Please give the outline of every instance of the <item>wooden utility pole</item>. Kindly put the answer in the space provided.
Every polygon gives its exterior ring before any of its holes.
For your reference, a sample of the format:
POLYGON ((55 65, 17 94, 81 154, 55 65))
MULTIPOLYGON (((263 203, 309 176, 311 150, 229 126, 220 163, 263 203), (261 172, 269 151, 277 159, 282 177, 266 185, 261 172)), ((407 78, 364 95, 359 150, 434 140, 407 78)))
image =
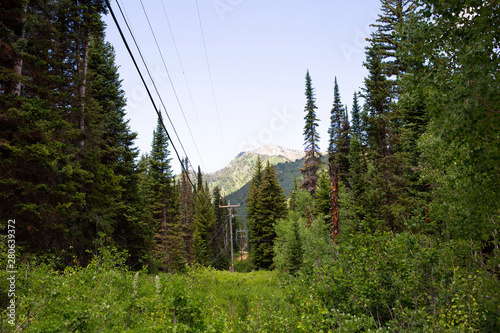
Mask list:
POLYGON ((234 265, 233 248, 233 244, 232 225, 232 215, 231 208, 236 207, 240 207, 240 205, 230 205, 230 201, 229 201, 227 206, 219 206, 219 208, 228 208, 229 210, 229 220, 230 234, 231 254, 231 263, 230 272, 233 272, 234 274, 234 265))

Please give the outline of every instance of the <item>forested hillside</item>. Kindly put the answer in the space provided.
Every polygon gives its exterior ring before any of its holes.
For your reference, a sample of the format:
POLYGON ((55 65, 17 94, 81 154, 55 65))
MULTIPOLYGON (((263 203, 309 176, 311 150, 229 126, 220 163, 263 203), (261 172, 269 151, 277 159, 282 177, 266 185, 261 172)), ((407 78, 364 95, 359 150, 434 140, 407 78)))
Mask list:
POLYGON ((500 4, 489 0, 381 0, 380 14, 373 24, 363 65, 367 71, 362 87, 351 96, 340 96, 343 77, 332 77, 330 117, 319 118, 314 72, 304 68, 305 75, 303 124, 304 158, 290 163, 273 164, 257 155, 244 165, 251 173, 250 182, 227 198, 218 186, 212 189, 199 166, 195 173, 188 158, 178 156, 159 109, 150 152, 139 156, 125 112, 126 101, 112 45, 107 42, 103 17, 111 7, 103 0, 7 0, 0 7, 0 227, 1 233, 0 310, 1 332, 170 332, 500 332, 500 85, 500 4), (321 154, 319 127, 328 128, 327 156, 321 154), (173 163, 182 164, 180 176, 174 176, 173 163), (244 207, 228 208, 228 198, 232 204, 246 203, 244 207), (246 224, 238 220, 238 215, 246 215, 246 224))
POLYGON ((257 149, 239 153, 226 167, 213 173, 206 174, 205 176, 211 188, 219 187, 224 194, 230 195, 241 188, 250 181, 253 169, 258 157, 269 161, 274 165, 280 164, 288 162, 292 163, 303 157, 303 152, 284 148, 274 145, 267 145, 257 149))

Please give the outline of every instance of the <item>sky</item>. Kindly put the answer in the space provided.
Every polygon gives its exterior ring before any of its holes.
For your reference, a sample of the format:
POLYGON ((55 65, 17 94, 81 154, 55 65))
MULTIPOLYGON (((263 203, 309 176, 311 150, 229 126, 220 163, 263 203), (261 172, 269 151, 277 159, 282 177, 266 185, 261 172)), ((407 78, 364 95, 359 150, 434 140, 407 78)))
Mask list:
MULTIPOLYGON (((342 101, 351 109, 354 92, 360 90, 367 72, 364 66, 366 41, 379 12, 380 2, 376 0, 345 1, 331 0, 141 0, 158 43, 158 48, 139 0, 118 0, 134 35, 161 97, 161 102, 150 79, 146 80, 156 104, 169 114, 173 127, 164 115, 167 129, 181 158, 187 155, 195 169, 199 164, 203 173, 223 169, 239 152, 255 149, 270 143, 292 149, 303 150, 304 138, 305 74, 309 69, 315 91, 321 150, 327 151, 329 121, 333 100, 334 80, 336 76, 342 101)), ((106 38, 115 48, 117 64, 127 100, 126 112, 131 130, 138 133, 136 144, 142 154, 150 152, 153 132, 156 126, 157 115, 110 14, 104 18, 107 25, 106 38)), ((145 78, 147 73, 120 13, 116 0, 109 1, 145 78)), ((173 172, 180 173, 180 165, 171 146, 173 172)))

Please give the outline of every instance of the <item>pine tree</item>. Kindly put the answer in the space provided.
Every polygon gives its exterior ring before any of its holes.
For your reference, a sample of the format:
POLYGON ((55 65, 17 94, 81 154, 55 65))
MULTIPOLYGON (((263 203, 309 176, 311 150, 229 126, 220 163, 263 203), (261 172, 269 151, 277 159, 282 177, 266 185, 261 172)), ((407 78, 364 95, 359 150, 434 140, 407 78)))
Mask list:
POLYGON ((354 212, 359 222, 364 218, 362 213, 364 204, 363 198, 366 184, 365 183, 365 175, 367 171, 366 164, 366 151, 363 138, 366 136, 364 131, 363 120, 368 117, 363 113, 360 113, 360 108, 358 98, 358 94, 354 92, 352 111, 352 118, 350 151, 348 156, 349 160, 349 183, 351 187, 354 204, 357 208, 354 212))
POLYGON ((274 228, 277 220, 285 215, 287 211, 286 204, 286 197, 279 183, 274 167, 267 161, 266 166, 262 174, 262 181, 258 189, 257 201, 255 203, 256 207, 254 219, 250 233, 250 239, 252 246, 251 258, 253 266, 259 269, 269 269, 272 267, 274 254, 273 250, 274 242, 276 235, 274 228))
POLYGON ((184 161, 184 168, 181 175, 180 190, 180 209, 183 251, 187 262, 191 265, 195 257, 194 250, 194 241, 193 237, 194 227, 194 204, 193 191, 189 181, 189 176, 185 170, 189 170, 187 156, 184 161))
MULTIPOLYGON (((249 190, 246 201, 247 201, 247 207, 246 211, 248 230, 249 228, 249 234, 252 234, 254 228, 256 223, 257 215, 256 217, 258 198, 258 194, 259 188, 262 182, 262 173, 263 171, 260 156, 257 156, 257 160, 254 169, 251 181, 250 180, 249 190)), ((250 247, 249 248, 250 252, 252 249, 252 243, 249 243, 250 247)))
MULTIPOLYGON (((194 220, 194 234, 193 232, 194 243, 195 262, 196 262, 204 266, 210 266, 212 259, 212 255, 211 240, 212 232, 215 222, 215 218, 213 209, 208 190, 202 186, 198 190, 196 198, 194 220)), ((202 179, 199 172, 198 179, 202 179)))
POLYGON ((314 198, 317 215, 316 213, 317 217, 322 219, 326 225, 331 226, 331 186, 330 182, 329 175, 327 168, 322 168, 318 174, 318 187, 316 193, 316 197, 314 198))
POLYGON ((196 187, 195 191, 199 191, 203 189, 203 177, 200 166, 198 166, 197 179, 197 189, 196 187))
POLYGON ((353 97, 353 101, 351 113, 351 131, 352 137, 357 136, 355 137, 361 138, 362 129, 361 124, 361 110, 359 104, 359 97, 357 92, 355 92, 353 97))
POLYGON ((349 169, 349 162, 348 158, 350 142, 349 135, 349 125, 347 113, 347 108, 342 105, 337 80, 335 76, 334 87, 334 100, 330 118, 330 127, 328 131, 329 135, 329 145, 328 152, 329 156, 328 161, 339 169, 339 178, 343 183, 347 185, 347 181, 349 169))
POLYGON ((329 145, 328 150, 329 156, 328 161, 331 162, 338 161, 339 147, 338 143, 341 130, 341 124, 343 117, 344 112, 344 108, 342 104, 339 91, 339 87, 337 82, 337 78, 335 76, 334 85, 334 99, 333 106, 331 110, 330 121, 330 126, 328 130, 329 136, 329 145))
POLYGON ((297 272, 301 267, 303 263, 303 255, 304 251, 302 246, 302 242, 299 231, 299 225, 297 220, 292 221, 292 229, 293 235, 288 244, 285 245, 288 260, 285 265, 287 271, 293 274, 297 272))
POLYGON ((99 37, 94 37, 90 43, 88 65, 88 89, 87 93, 98 106, 94 109, 94 113, 100 112, 99 122, 103 125, 92 125, 96 128, 102 127, 102 134, 99 146, 100 158, 102 164, 113 171, 114 180, 118 181, 121 191, 117 193, 107 193, 100 188, 99 200, 103 205, 109 197, 115 199, 112 204, 106 204, 110 212, 113 228, 112 237, 119 249, 127 250, 129 254, 128 263, 132 267, 151 250, 151 239, 154 231, 147 227, 143 223, 146 219, 144 210, 145 198, 139 195, 139 178, 136 166, 137 150, 133 145, 137 134, 130 131, 128 122, 125 118, 125 99, 118 73, 118 69, 114 62, 115 54, 112 46, 99 37))
POLYGON ((305 159, 303 168, 301 168, 301 172, 304 178, 301 187, 313 195, 314 195, 318 178, 317 173, 321 164, 321 157, 318 146, 320 137, 317 131, 318 121, 316 114, 315 96, 314 89, 312 86, 311 78, 308 70, 306 76, 306 89, 305 93, 306 97, 306 103, 305 110, 306 114, 304 118, 305 120, 304 134, 305 144, 305 159))
POLYGON ((213 208, 215 215, 215 219, 213 227, 211 233, 212 245, 211 243, 213 263, 212 266, 217 269, 224 270, 228 269, 229 259, 225 250, 224 237, 225 221, 223 212, 224 208, 220 208, 223 204, 223 200, 221 196, 220 189, 217 185, 213 192, 213 208))
POLYGON ((182 268, 184 261, 182 257, 182 247, 180 221, 178 202, 177 200, 178 194, 175 186, 170 164, 171 160, 168 148, 168 137, 162 125, 162 119, 158 118, 156 129, 153 134, 153 140, 150 159, 149 160, 149 192, 150 208, 153 214, 155 234, 154 239, 155 243, 154 254, 160 269, 167 271, 175 271, 182 268))
POLYGON ((367 51, 367 57, 365 65, 369 72, 364 89, 365 107, 361 117, 366 136, 359 139, 366 147, 366 167, 365 184, 370 184, 369 188, 365 187, 363 196, 359 198, 360 202, 369 219, 377 224, 372 228, 381 229, 402 230, 404 221, 415 208, 409 202, 409 191, 411 172, 405 174, 405 170, 410 170, 415 167, 408 164, 408 151, 404 152, 405 140, 403 133, 407 130, 410 119, 404 120, 400 103, 400 90, 398 81, 407 69, 407 63, 401 49, 401 38, 399 32, 406 22, 415 5, 412 1, 396 0, 382 0, 382 13, 379 17, 376 31, 372 35, 371 44, 367 51), (385 225, 379 223, 385 221, 385 225))
MULTIPOLYGON (((2 41, 6 47, 2 47, 0 83, 2 95, 0 102, 4 120, 2 136, 4 144, 2 150, 2 183, 1 197, 24 222, 18 241, 25 246, 26 251, 68 253, 63 259, 70 259, 72 251, 83 264, 89 257, 86 250, 100 246, 107 242, 115 227, 115 212, 111 208, 122 190, 112 167, 103 163, 101 149, 105 131, 103 119, 106 115, 99 102, 86 91, 82 95, 94 111, 92 118, 93 130, 84 134, 90 144, 84 153, 77 145, 83 138, 76 115, 81 113, 77 87, 82 85, 83 75, 77 75, 76 64, 84 52, 79 47, 81 39, 76 40, 85 30, 89 39, 104 33, 100 18, 103 8, 96 4, 85 9, 85 13, 67 7, 68 3, 63 1, 28 2, 7 3, 7 17, 3 17, 2 41), (65 33, 71 30, 77 33, 68 37, 65 33), (23 170, 18 169, 23 164, 23 170)), ((119 97, 114 101, 120 104, 119 97)), ((4 212, 9 213, 10 207, 4 212)))
POLYGON ((401 40, 397 38, 395 32, 400 31, 411 13, 415 11, 416 5, 414 0, 381 0, 381 13, 378 18, 376 24, 372 24, 376 29, 369 40, 378 46, 378 52, 382 58, 384 73, 388 79, 392 80, 392 86, 397 89, 395 78, 400 74, 405 72, 407 67, 402 60, 400 56, 401 40))
POLYGON ((250 180, 249 190, 247 198, 247 216, 251 218, 255 214, 258 190, 262 182, 262 175, 263 169, 261 160, 259 155, 257 159, 251 181, 250 180))

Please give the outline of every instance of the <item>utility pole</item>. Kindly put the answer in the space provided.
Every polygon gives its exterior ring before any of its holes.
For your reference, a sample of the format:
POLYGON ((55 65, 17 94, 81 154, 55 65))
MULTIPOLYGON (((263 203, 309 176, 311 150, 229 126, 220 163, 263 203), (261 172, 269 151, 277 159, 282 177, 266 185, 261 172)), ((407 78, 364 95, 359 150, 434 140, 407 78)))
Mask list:
POLYGON ((236 207, 240 207, 240 205, 230 205, 230 201, 229 201, 227 206, 219 206, 219 208, 228 208, 229 210, 229 219, 230 233, 231 253, 231 263, 230 272, 233 272, 234 274, 234 267, 233 248, 233 244, 232 225, 232 215, 231 208, 236 207))

